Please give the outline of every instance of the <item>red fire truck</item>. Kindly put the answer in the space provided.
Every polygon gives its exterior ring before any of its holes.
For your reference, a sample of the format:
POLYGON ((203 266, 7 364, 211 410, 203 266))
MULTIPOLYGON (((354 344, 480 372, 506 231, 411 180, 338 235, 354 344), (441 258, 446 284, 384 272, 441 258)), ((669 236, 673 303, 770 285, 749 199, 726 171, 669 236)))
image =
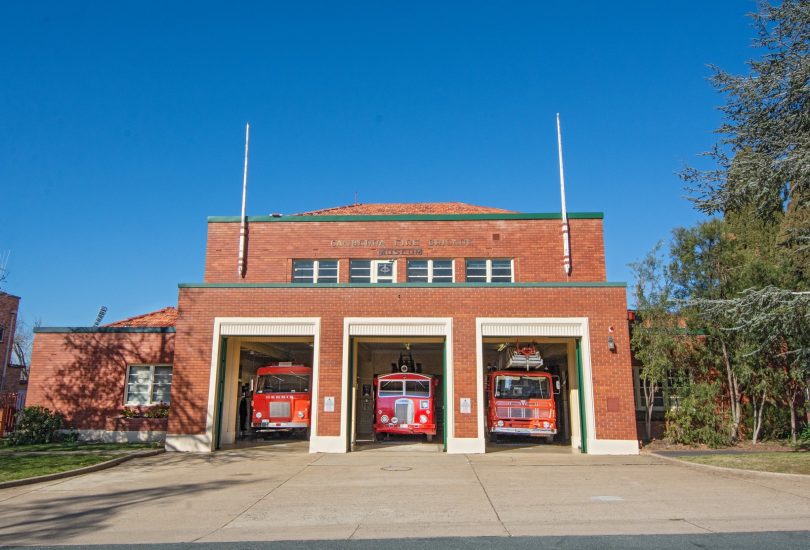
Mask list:
POLYGON ((487 383, 487 398, 488 402, 487 427, 492 442, 498 442, 501 435, 543 437, 550 444, 557 432, 557 420, 555 400, 554 396, 559 390, 557 377, 544 370, 531 370, 543 367, 543 359, 534 346, 517 349, 503 369, 495 369, 489 373, 487 383))
POLYGON ((305 436, 310 426, 311 413, 311 367, 289 362, 280 362, 261 367, 257 370, 252 401, 251 427, 256 433, 282 432, 297 432, 305 436))
POLYGON ((437 424, 435 402, 435 396, 438 385, 438 379, 431 375, 407 372, 397 372, 392 374, 378 375, 374 379, 376 415, 373 428, 376 439, 380 440, 387 434, 400 434, 404 435, 425 434, 428 442, 432 441, 437 432, 437 424))

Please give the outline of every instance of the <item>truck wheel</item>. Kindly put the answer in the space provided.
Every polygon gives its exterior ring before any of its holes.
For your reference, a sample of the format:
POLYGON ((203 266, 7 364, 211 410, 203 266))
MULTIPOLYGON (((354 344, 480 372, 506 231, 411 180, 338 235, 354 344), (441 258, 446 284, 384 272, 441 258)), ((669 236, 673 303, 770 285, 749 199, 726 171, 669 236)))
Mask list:
POLYGON ((548 435, 550 436, 545 436, 545 443, 548 444, 553 444, 554 440, 554 436, 552 435, 548 435))
POLYGON ((384 433, 380 432, 378 432, 374 434, 374 439, 377 441, 383 441, 385 436, 384 433))
POLYGON ((498 434, 496 433, 490 433, 490 442, 494 444, 496 444, 500 443, 500 438, 498 434))
POLYGON ((427 434, 426 437, 426 441, 429 443, 433 442, 433 440, 434 436, 431 434, 427 434))

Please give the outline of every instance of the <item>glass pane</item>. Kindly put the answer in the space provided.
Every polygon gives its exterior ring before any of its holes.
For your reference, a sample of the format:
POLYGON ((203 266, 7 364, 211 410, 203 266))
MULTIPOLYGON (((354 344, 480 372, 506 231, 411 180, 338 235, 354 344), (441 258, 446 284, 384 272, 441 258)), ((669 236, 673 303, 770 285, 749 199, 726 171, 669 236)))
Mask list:
POLYGON ((386 261, 384 262, 378 262, 376 266, 376 272, 378 280, 382 278, 392 278, 394 274, 394 267, 393 262, 386 261))
POLYGON ((350 282, 365 283, 369 283, 371 280, 371 264, 370 260, 351 260, 350 265, 350 282))
POLYGON ((335 260, 320 260, 319 264, 317 283, 337 283, 338 275, 338 262, 335 260))
POLYGON ((151 399, 152 403, 170 403, 170 392, 172 377, 172 366, 156 366, 154 369, 154 374, 152 394, 151 399))
POLYGON ((486 260, 467 260, 466 265, 466 280, 469 282, 486 282, 486 260))
POLYGON ((315 280, 313 279, 314 271, 314 262, 311 260, 294 260, 293 265, 293 275, 292 282, 297 283, 311 283, 315 280))
POLYGON ((290 374, 269 374, 259 376, 258 380, 256 393, 305 393, 309 391, 309 381, 310 379, 308 375, 290 374))
POLYGON ((407 278, 409 282, 428 282, 428 260, 409 260, 407 264, 407 278))
POLYGON ((433 275, 432 282, 452 282, 452 260, 433 260, 433 275))
POLYGON ((403 391, 403 381, 384 381, 386 380, 380 382, 379 391, 379 396, 382 397, 393 396, 397 396, 402 395, 403 391))
POLYGON ((127 396, 126 405, 143 405, 148 403, 148 397, 149 385, 148 384, 127 384, 127 396))
POLYGON ((410 380, 406 381, 405 392, 406 395, 422 397, 430 397, 430 380, 410 380))
POLYGON ((492 260, 492 268, 491 275, 492 273, 491 282, 511 282, 512 278, 512 265, 511 260, 492 260))

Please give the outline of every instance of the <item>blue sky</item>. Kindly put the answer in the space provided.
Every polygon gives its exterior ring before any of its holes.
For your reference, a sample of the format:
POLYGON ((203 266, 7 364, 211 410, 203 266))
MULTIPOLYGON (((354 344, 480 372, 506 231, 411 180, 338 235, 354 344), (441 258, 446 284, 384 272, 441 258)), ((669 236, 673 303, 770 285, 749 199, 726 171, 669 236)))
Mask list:
POLYGON ((239 215, 245 122, 252 122, 248 214, 292 213, 352 203, 357 192, 360 202, 460 201, 529 212, 559 212, 555 112, 562 114, 569 211, 604 211, 608 280, 631 282, 628 265, 674 229, 700 219, 686 200, 677 172, 713 143, 723 100, 706 81, 711 63, 737 73, 756 52, 749 47, 754 33, 745 14, 756 7, 752 1, 676 2, 374 2, 0 2, 0 252, 10 252, 5 291, 21 296, 23 318, 50 326, 91 325, 101 304, 108 306, 107 322, 177 303, 177 283, 202 281, 207 215, 239 215))

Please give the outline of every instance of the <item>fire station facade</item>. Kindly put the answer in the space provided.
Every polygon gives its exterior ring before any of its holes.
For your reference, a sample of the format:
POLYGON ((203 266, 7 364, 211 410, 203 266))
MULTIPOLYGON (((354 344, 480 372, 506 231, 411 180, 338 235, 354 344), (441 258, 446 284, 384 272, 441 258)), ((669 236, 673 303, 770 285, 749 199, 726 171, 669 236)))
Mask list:
POLYGON ((638 451, 625 284, 607 282, 601 213, 569 213, 571 270, 564 272, 560 214, 526 214, 456 203, 352 205, 293 216, 248 217, 243 268, 239 268, 240 217, 209 217, 204 282, 180 284, 176 316, 170 326, 121 326, 39 329, 35 337, 28 402, 62 410, 74 426, 90 435, 164 431, 167 450, 202 452, 230 445, 240 436, 239 399, 246 382, 262 362, 288 360, 312 366, 310 452, 354 451, 369 434, 367 392, 373 376, 386 372, 398 353, 407 350, 440 379, 441 444, 448 453, 481 453, 487 450, 485 385, 487 369, 509 345, 522 342, 537 345, 561 380, 559 409, 564 417, 557 440, 577 451, 598 454, 634 454, 638 451), (160 397, 171 402, 168 419, 145 419, 139 427, 121 424, 120 411, 138 390, 131 382, 136 369, 151 381, 146 405, 160 397), (65 389, 55 391, 51 382, 57 373, 67 376, 65 389))

